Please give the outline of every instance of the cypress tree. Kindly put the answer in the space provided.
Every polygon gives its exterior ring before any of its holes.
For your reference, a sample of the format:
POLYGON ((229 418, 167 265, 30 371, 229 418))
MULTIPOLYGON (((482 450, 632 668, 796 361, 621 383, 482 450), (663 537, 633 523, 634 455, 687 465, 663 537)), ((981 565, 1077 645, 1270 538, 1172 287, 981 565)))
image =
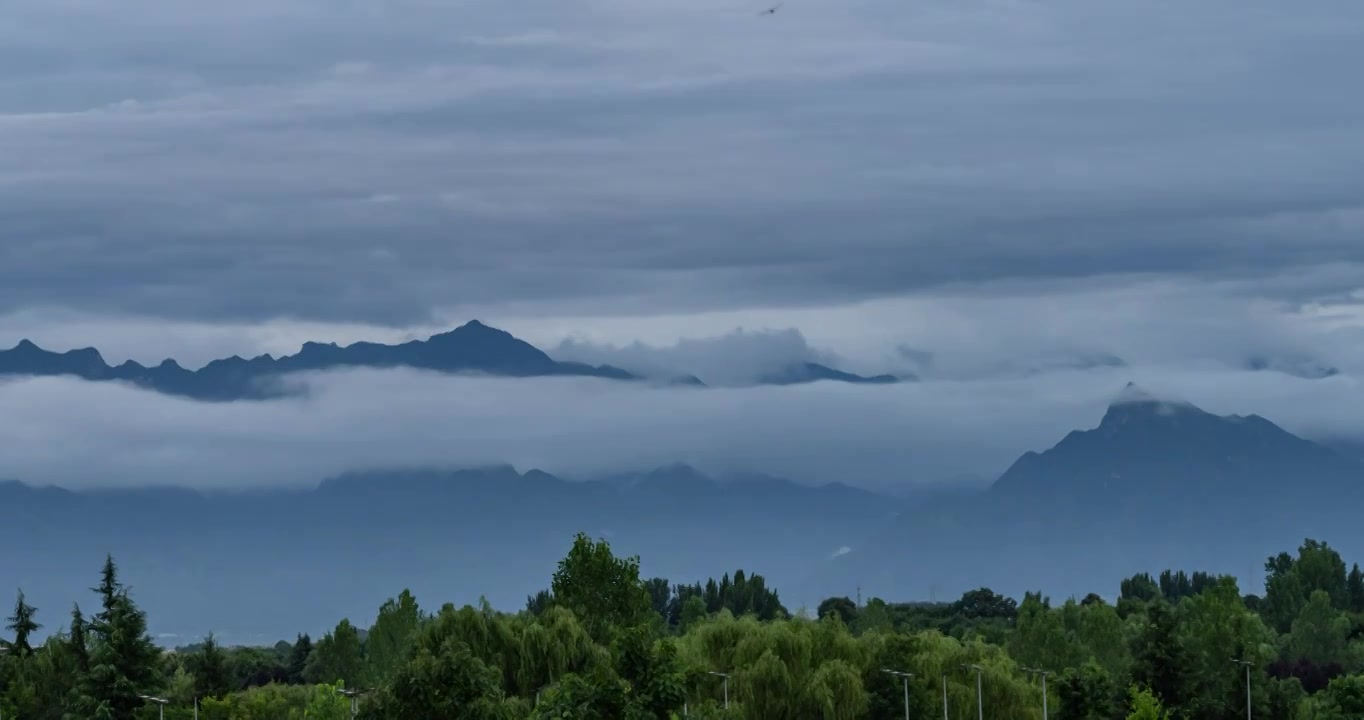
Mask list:
POLYGON ((73 604, 68 642, 80 673, 86 673, 89 668, 89 657, 86 624, 78 604, 73 604))
POLYGON ((302 684, 304 680, 304 672, 313 649, 311 638, 307 633, 298 635, 290 653, 287 663, 288 682, 292 684, 302 684))
POLYGON ((200 697, 220 698, 228 693, 231 689, 232 682, 227 666, 226 658, 214 635, 210 631, 198 653, 191 658, 189 669, 194 676, 195 694, 200 697))
POLYGON ((116 720, 131 718, 145 704, 140 696, 158 692, 163 679, 160 666, 161 653, 148 633, 145 613, 138 608, 117 580, 117 570, 112 557, 108 557, 102 572, 100 585, 92 589, 101 596, 102 611, 85 627, 88 647, 89 669, 84 675, 77 704, 81 717, 116 720))
POLYGON ((19 590, 17 596, 14 613, 8 620, 6 628, 14 634, 14 640, 6 644, 13 654, 21 658, 26 657, 32 654, 32 649, 29 639, 31 635, 43 627, 34 620, 37 609, 27 603, 23 591, 19 590))

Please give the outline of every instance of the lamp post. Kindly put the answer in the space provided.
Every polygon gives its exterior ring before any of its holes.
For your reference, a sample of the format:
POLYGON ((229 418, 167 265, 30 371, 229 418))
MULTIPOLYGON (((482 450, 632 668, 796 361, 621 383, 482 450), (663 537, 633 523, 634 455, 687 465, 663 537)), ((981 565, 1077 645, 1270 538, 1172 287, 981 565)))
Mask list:
POLYGON ((730 674, 712 671, 708 671, 708 674, 720 677, 723 679, 724 696, 724 706, 726 710, 729 709, 728 682, 730 674))
POLYGON ((358 716, 358 701, 359 697, 371 691, 367 689, 346 688, 337 690, 340 694, 350 699, 352 720, 358 716))
POLYGON ((963 670, 974 670, 976 674, 977 698, 978 720, 983 720, 983 697, 981 676, 983 671, 983 667, 977 664, 970 665, 964 664, 961 666, 963 670))
POLYGON ((1047 676, 1050 671, 1032 668, 1021 668, 1026 672, 1036 674, 1041 677, 1042 687, 1043 715, 1043 720, 1048 720, 1047 676))
POLYGON ((139 698, 147 702, 156 703, 158 706, 158 717, 164 720, 164 706, 170 702, 166 699, 144 695, 138 695, 139 698))
POLYGON ((909 720, 910 713, 908 682, 910 678, 915 676, 911 673, 897 671, 883 668, 882 672, 901 678, 903 683, 904 700, 905 720, 909 720))
POLYGON ((941 673, 943 720, 948 720, 948 697, 947 672, 945 671, 941 673))
POLYGON ((1251 677, 1251 672, 1252 662, 1233 658, 1231 662, 1238 665, 1244 666, 1245 670, 1246 684, 1246 714, 1247 720, 1251 720, 1252 714, 1251 677))

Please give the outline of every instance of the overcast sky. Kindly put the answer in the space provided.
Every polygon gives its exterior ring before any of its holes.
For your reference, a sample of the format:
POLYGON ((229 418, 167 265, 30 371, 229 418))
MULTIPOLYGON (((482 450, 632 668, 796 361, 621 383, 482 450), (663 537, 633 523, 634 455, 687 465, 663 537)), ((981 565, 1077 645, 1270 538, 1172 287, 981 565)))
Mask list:
POLYGON ((1142 379, 1217 410, 1260 413, 1321 435, 1364 436, 1358 377, 1364 373, 1364 98, 1353 89, 1364 60, 1364 8, 1355 0, 1231 0, 1116 2, 1085 0, 790 0, 773 16, 751 0, 518 0, 249 0, 212 4, 149 0, 7 0, 0 32, 0 347, 27 336, 53 349, 97 345, 109 360, 177 358, 192 366, 222 355, 293 352, 302 341, 418 338, 478 316, 561 356, 660 372, 688 371, 730 387, 773 365, 810 359, 861 372, 915 373, 915 388, 717 388, 703 397, 662 391, 644 396, 591 383, 494 385, 517 421, 490 423, 467 407, 426 408, 422 388, 478 399, 489 384, 408 374, 319 377, 313 400, 215 407, 62 381, 5 383, 0 396, 43 416, 0 419, 0 475, 67 484, 177 480, 153 459, 200 459, 211 445, 238 449, 217 462, 213 484, 299 480, 356 465, 503 459, 569 471, 677 460, 893 482, 933 482, 958 472, 995 473, 1013 457, 1094 420, 1126 379, 1142 379), (410 407, 412 422, 506 434, 470 447, 411 439, 386 452, 317 456, 384 428, 321 418, 325 411, 359 419, 377 405, 410 407), (549 402, 592 407, 604 437, 593 443, 549 402), (822 434, 793 425, 792 414, 826 421, 822 434), (78 426, 89 448, 58 453, 78 426), (1327 381, 1296 378, 1330 366, 1344 373, 1327 381), (276 464, 250 467, 231 461, 251 454, 276 464), (1258 358, 1276 370, 1244 372, 1258 358))

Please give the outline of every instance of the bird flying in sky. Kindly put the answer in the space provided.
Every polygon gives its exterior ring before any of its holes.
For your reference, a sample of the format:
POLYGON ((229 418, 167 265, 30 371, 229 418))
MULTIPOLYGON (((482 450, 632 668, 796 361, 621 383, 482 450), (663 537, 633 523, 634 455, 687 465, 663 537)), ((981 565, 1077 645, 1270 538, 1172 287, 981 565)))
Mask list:
POLYGON ((774 15, 784 4, 784 2, 781 2, 759 13, 760 16, 767 15, 774 15))

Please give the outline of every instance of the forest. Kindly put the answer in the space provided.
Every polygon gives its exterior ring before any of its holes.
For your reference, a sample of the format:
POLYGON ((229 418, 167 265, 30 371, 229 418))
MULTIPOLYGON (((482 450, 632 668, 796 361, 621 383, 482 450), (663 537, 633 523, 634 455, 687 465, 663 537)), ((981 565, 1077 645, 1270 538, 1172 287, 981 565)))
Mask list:
POLYGON ((1107 601, 1098 593, 1057 602, 1034 592, 1016 601, 981 587, 950 603, 896 603, 878 599, 829 598, 813 610, 788 610, 762 576, 740 570, 697 584, 642 578, 638 558, 617 557, 607 543, 579 534, 544 590, 528 598, 525 609, 510 614, 482 605, 424 610, 406 590, 385 603, 365 626, 344 619, 316 641, 304 634, 271 647, 224 647, 211 634, 195 645, 168 650, 157 646, 112 557, 107 559, 93 590, 91 608, 48 613, 29 604, 19 590, 0 650, 0 718, 12 719, 339 720, 353 717, 388 720, 658 719, 829 720, 917 718, 1038 720, 1232 720, 1245 717, 1303 720, 1364 719, 1364 573, 1323 542, 1308 539, 1296 550, 1266 559, 1264 596, 1242 593, 1235 578, 1180 570, 1130 576, 1107 601))

